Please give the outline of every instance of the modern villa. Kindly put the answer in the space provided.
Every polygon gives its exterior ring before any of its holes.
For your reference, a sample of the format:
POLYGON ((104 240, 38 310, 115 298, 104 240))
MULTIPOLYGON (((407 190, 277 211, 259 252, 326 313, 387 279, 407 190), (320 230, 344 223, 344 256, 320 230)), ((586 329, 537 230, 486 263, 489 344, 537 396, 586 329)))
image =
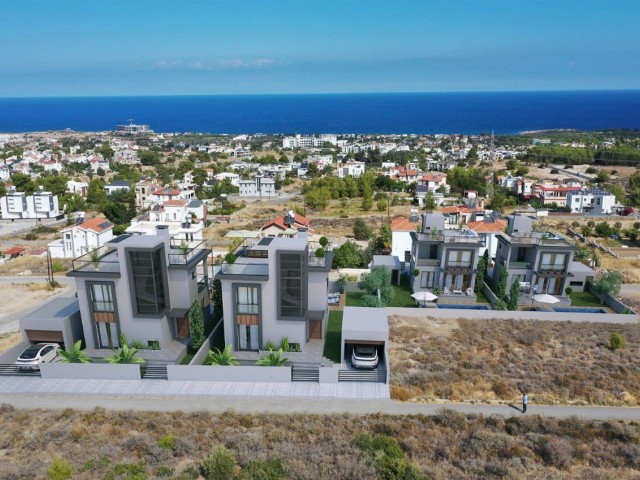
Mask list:
POLYGON ((96 250, 73 260, 73 268, 67 275, 75 278, 86 347, 92 349, 120 347, 118 336, 123 333, 130 341, 137 340, 146 345, 156 342, 162 348, 176 338, 189 337, 190 333, 187 312, 193 300, 197 299, 203 308, 209 305, 209 280, 207 268, 208 257, 212 251, 204 247, 204 242, 177 240, 169 237, 166 226, 158 226, 157 235, 121 235, 96 250))
POLYGON ((316 257, 309 249, 307 232, 303 228, 296 238, 263 238, 247 246, 241 246, 235 252, 235 261, 223 265, 216 278, 221 281, 224 315, 225 344, 232 345, 233 351, 256 351, 264 349, 268 341, 278 344, 283 337, 288 337, 290 343, 298 343, 303 351, 309 339, 324 339, 328 315, 327 295, 328 289, 328 275, 331 269, 333 253, 328 251, 325 257, 316 257))
POLYGON ((450 296, 451 303, 475 303, 476 297, 473 291, 477 265, 481 244, 480 237, 470 229, 445 229, 445 216, 439 213, 423 213, 419 232, 411 232, 412 241, 410 270, 412 274, 412 291, 431 290, 440 291, 442 296, 450 296))

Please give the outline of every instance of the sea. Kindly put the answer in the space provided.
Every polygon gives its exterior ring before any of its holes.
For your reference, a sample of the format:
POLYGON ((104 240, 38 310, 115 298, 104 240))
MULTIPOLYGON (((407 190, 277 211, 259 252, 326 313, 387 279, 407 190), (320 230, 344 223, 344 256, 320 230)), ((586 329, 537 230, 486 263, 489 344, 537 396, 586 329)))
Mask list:
POLYGON ((640 90, 618 90, 614 91, 573 91, 428 93, 327 94, 168 96, 0 98, 0 132, 8 133, 70 129, 76 131, 102 131, 114 129, 116 125, 129 123, 147 124, 156 132, 176 133, 253 134, 261 133, 302 134, 326 133, 349 134, 429 134, 448 133, 477 134, 481 133, 512 134, 535 130, 554 129, 600 130, 605 129, 640 129, 640 90))

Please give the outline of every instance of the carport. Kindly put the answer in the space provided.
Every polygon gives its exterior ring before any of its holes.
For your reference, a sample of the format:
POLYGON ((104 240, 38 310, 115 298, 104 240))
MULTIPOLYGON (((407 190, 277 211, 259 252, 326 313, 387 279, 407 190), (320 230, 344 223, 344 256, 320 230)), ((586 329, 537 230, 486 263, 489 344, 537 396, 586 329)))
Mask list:
POLYGON ((78 300, 74 298, 57 298, 52 300, 20 319, 20 328, 26 340, 32 343, 60 343, 70 348, 77 340, 84 339, 83 331, 78 300))
POLYGON ((388 342, 389 333, 386 309, 382 308, 345 307, 343 315, 342 331, 341 358, 348 368, 339 373, 339 381, 370 381, 387 383, 388 364, 387 360, 388 342), (375 345, 378 349, 379 364, 376 371, 357 371, 351 368, 351 355, 353 346, 359 344, 375 345))

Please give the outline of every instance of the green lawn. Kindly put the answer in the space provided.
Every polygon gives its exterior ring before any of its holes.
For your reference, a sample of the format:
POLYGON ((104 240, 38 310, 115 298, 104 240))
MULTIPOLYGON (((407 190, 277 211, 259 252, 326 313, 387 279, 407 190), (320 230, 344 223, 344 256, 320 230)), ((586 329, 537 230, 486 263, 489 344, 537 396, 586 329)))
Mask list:
POLYGON ((477 301, 477 303, 490 303, 488 299, 481 290, 480 292, 476 293, 477 301))
MULTIPOLYGON (((393 285, 395 292, 395 296, 391 303, 387 306, 392 307, 405 307, 416 308, 417 306, 415 301, 411 296, 412 293, 410 287, 407 277, 403 275, 401 279, 401 283, 399 286, 393 285)), ((361 301, 361 297, 367 293, 365 292, 347 292, 346 297, 345 306, 360 307, 362 306, 361 301)))
POLYGON ((602 305, 599 299, 589 292, 574 292, 570 294, 571 301, 571 305, 579 307, 601 307, 602 305))
POLYGON ((323 356, 328 359, 336 363, 340 363, 342 322, 343 312, 339 311, 330 311, 325 339, 323 356))
POLYGON ((180 365, 188 365, 194 357, 195 353, 193 353, 187 352, 187 353, 183 359, 181 360, 180 365))

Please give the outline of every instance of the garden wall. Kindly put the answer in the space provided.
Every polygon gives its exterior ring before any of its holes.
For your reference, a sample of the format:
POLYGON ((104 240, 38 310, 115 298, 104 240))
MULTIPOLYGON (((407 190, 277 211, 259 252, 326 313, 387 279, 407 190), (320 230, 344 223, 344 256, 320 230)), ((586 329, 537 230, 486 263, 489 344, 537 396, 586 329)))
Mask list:
POLYGON ((139 364, 75 364, 53 363, 45 363, 40 366, 41 377, 47 379, 47 378, 64 379, 93 379, 116 380, 141 380, 141 369, 139 364))
POLYGON ((219 328, 222 328, 223 322, 223 318, 221 318, 217 325, 213 329, 211 333, 205 341, 201 347, 196 353, 188 365, 202 365, 207 357, 209 351, 211 347, 212 340, 216 334, 219 328))
POLYGON ((604 304, 612 309, 616 312, 622 314, 626 312, 632 311, 629 307, 610 295, 605 295, 594 290, 593 285, 589 282, 587 282, 584 290, 589 292, 600 300, 602 301, 604 298, 604 304))
POLYGON ((220 366, 198 365, 167 365, 168 380, 187 381, 208 381, 231 382, 268 382, 287 383, 291 382, 291 367, 240 366, 220 366))

